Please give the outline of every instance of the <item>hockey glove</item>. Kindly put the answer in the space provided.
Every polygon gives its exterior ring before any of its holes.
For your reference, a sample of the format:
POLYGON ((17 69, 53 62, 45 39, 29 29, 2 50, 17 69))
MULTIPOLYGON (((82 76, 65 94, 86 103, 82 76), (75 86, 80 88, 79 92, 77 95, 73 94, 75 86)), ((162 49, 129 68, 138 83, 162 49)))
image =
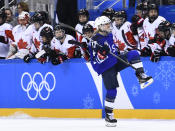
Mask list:
POLYGON ((23 57, 24 62, 29 63, 32 58, 33 58, 33 54, 30 53, 25 56, 24 55, 24 59, 23 57))
POLYGON ((0 42, 4 44, 8 44, 8 39, 6 40, 4 36, 0 36, 0 42))
POLYGON ((47 59, 47 57, 40 57, 42 58, 38 58, 38 62, 42 64, 46 63, 47 59))
POLYGON ((167 48, 168 55, 171 55, 169 56, 175 57, 175 46, 171 45, 171 46, 167 48))
POLYGON ((147 57, 145 56, 151 56, 151 48, 148 46, 144 47, 141 51, 141 56, 147 57))
POLYGON ((62 54, 58 54, 56 57, 52 57, 51 60, 51 62, 53 65, 57 65, 62 63, 66 60, 68 59, 66 55, 62 54))
POLYGON ((156 49, 152 55, 151 56, 150 60, 153 62, 158 62, 160 60, 161 52, 163 52, 159 49, 156 49))
POLYGON ((82 54, 81 55, 81 51, 79 47, 77 47, 74 52, 74 58, 81 58, 82 54))
POLYGON ((96 48, 96 49, 98 57, 101 59, 105 59, 107 55, 110 51, 110 49, 108 45, 104 44, 101 48, 98 44, 96 48))

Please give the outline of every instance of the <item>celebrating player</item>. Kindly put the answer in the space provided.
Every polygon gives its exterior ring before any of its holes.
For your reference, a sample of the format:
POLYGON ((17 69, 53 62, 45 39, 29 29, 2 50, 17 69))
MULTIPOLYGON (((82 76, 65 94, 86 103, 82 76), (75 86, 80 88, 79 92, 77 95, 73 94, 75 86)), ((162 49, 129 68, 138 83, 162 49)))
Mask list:
POLYGON ((111 27, 111 21, 108 17, 104 16, 103 16, 96 18, 95 23, 98 28, 99 32, 93 37, 93 41, 89 46, 90 55, 90 59, 93 69, 100 75, 101 73, 107 92, 105 100, 105 111, 106 115, 105 120, 107 122, 107 126, 115 126, 117 122, 117 121, 114 117, 113 111, 114 105, 114 101, 116 97, 117 93, 117 89, 119 85, 116 75, 117 76, 118 72, 119 72, 129 66, 128 65, 128 64, 122 62, 112 55, 110 54, 112 53, 118 56, 124 60, 129 62, 136 70, 136 75, 138 79, 142 89, 144 88, 153 82, 153 81, 152 77, 148 76, 144 73, 143 65, 141 61, 140 62, 140 57, 137 51, 131 51, 124 53, 126 54, 119 55, 118 52, 116 45, 113 41, 113 37, 112 35, 110 25, 111 27), (147 83, 146 85, 144 84, 147 83))

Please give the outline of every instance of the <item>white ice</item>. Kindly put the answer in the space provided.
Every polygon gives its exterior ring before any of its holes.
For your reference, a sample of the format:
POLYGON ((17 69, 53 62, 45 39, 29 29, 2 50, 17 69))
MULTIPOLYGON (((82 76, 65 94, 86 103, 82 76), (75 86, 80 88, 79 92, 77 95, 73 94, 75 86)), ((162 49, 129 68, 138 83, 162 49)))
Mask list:
POLYGON ((24 116, 26 117, 0 117, 0 131, 175 131, 175 120, 149 120, 129 119, 118 119, 118 122, 116 127, 106 127, 105 124, 104 119, 70 119, 42 118, 34 118, 28 117, 24 116))

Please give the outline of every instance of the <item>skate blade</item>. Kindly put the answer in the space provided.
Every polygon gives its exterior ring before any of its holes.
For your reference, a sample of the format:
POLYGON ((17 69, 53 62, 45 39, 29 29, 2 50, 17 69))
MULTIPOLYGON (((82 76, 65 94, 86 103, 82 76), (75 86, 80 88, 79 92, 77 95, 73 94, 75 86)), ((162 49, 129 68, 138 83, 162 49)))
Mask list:
POLYGON ((116 127, 116 123, 112 123, 106 122, 106 126, 109 127, 116 127))
POLYGON ((153 78, 149 79, 147 82, 140 84, 141 88, 142 89, 146 88, 148 86, 153 83, 154 79, 153 81, 153 78))

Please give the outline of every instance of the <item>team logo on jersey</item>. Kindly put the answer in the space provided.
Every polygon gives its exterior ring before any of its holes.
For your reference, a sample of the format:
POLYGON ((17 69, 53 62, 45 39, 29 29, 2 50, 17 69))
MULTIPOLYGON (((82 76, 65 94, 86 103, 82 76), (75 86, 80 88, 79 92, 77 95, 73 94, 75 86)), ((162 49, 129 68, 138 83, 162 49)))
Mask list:
POLYGON ((38 97, 43 100, 43 101, 48 100, 49 97, 51 92, 55 89, 56 81, 54 74, 52 72, 48 72, 43 78, 43 76, 40 72, 36 72, 33 76, 33 78, 30 73, 26 72, 22 74, 21 81, 21 85, 22 89, 26 92, 29 99, 33 101, 37 99, 38 97), (53 79, 51 81, 53 82, 48 81, 48 77, 49 78, 53 79), (44 94, 46 94, 47 91, 47 95, 45 95, 44 95, 41 93, 44 92, 44 94), (28 80, 25 79, 29 79, 29 83, 28 80), (44 89, 46 91, 43 91, 44 89), (27 80, 27 85, 26 83, 27 80), (38 79, 39 77, 39 81, 38 79))

